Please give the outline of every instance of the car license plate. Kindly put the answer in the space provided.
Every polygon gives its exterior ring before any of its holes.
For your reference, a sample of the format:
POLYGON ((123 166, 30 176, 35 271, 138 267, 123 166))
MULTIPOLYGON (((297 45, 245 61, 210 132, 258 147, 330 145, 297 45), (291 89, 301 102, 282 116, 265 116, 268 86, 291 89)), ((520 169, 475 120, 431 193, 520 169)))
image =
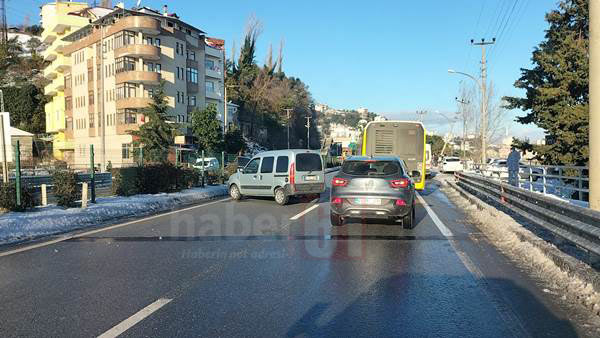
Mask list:
POLYGON ((308 181, 316 181, 318 178, 318 176, 312 175, 308 175, 310 176, 305 176, 305 180, 308 181))
POLYGON ((355 204, 368 205, 380 205, 381 203, 381 199, 377 198, 356 198, 355 200, 355 204))

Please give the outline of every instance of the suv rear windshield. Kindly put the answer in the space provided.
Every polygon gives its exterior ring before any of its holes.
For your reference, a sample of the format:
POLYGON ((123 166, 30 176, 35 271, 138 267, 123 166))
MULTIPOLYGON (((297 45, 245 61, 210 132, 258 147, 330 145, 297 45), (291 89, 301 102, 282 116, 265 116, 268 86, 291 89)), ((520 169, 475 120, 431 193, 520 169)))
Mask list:
POLYGON ((402 168, 400 166, 397 162, 389 161, 346 161, 343 165, 341 171, 346 174, 350 175, 363 176, 387 176, 394 175, 403 174, 402 168))
POLYGON ((312 153, 302 153, 296 155, 296 171, 300 172, 309 171, 322 171, 322 164, 320 155, 312 153))

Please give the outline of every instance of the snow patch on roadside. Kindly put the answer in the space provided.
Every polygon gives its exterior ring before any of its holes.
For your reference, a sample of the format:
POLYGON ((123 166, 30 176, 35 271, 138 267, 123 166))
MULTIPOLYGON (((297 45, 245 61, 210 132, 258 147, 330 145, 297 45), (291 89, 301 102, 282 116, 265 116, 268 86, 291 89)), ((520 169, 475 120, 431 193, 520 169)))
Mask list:
POLYGON ((541 249, 559 251, 555 246, 541 239, 518 223, 510 216, 503 212, 492 207, 481 210, 468 200, 447 185, 443 185, 441 189, 453 203, 466 212, 470 221, 478 227, 485 235, 489 241, 511 260, 519 266, 530 272, 536 280, 541 280, 550 294, 561 295, 561 300, 568 300, 574 303, 582 304, 596 315, 600 317, 600 294, 594 290, 593 285, 562 269, 541 249))
POLYGON ((200 202, 215 197, 227 195, 227 188, 223 186, 208 186, 204 188, 194 188, 175 193, 166 193, 151 195, 139 195, 128 197, 114 197, 98 198, 96 204, 89 204, 87 209, 76 208, 64 209, 56 206, 40 207, 33 211, 20 213, 12 212, 0 215, 0 244, 9 244, 43 236, 51 235, 103 224, 123 218, 145 216, 171 210, 180 206, 200 202))

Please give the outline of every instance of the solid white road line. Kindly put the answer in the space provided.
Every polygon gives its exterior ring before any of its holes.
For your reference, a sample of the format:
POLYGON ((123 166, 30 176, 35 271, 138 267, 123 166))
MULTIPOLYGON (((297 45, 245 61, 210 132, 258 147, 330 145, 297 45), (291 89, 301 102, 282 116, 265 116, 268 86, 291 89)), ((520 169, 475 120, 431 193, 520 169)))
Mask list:
POLYGON ((77 234, 64 236, 60 238, 26 246, 19 248, 3 252, 0 252, 0 257, 8 256, 14 254, 50 245, 54 244, 74 238, 84 237, 104 231, 110 230, 153 219, 170 215, 177 213, 186 211, 232 200, 230 198, 220 200, 211 202, 182 209, 177 210, 166 213, 159 214, 136 220, 124 223, 114 225, 77 234))
POLYGON ((445 225, 439 218, 435 212, 432 209, 420 195, 421 194, 417 193, 417 197, 419 201, 423 206, 439 230, 445 237, 449 237, 453 236, 453 234, 445 225))
POLYGON ((100 335, 99 338, 111 338, 119 336, 121 334, 158 310, 165 305, 172 301, 172 299, 161 298, 147 306, 133 315, 112 328, 100 335))
POLYGON ((314 205, 310 207, 296 215, 291 217, 290 220, 296 220, 308 213, 316 208, 317 208, 321 205, 317 204, 314 204, 314 205))

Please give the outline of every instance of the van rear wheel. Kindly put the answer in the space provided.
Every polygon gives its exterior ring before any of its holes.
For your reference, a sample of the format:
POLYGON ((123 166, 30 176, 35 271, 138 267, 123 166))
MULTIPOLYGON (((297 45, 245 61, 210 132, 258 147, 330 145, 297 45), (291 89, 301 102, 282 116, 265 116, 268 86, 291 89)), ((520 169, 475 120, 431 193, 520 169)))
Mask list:
POLYGON ((275 201, 280 205, 284 205, 288 203, 289 197, 285 192, 286 191, 282 188, 277 188, 274 193, 275 195, 275 201))
POLYGON ((339 215, 335 214, 332 212, 330 212, 330 221, 332 226, 339 226, 343 225, 343 221, 341 217, 339 215))

